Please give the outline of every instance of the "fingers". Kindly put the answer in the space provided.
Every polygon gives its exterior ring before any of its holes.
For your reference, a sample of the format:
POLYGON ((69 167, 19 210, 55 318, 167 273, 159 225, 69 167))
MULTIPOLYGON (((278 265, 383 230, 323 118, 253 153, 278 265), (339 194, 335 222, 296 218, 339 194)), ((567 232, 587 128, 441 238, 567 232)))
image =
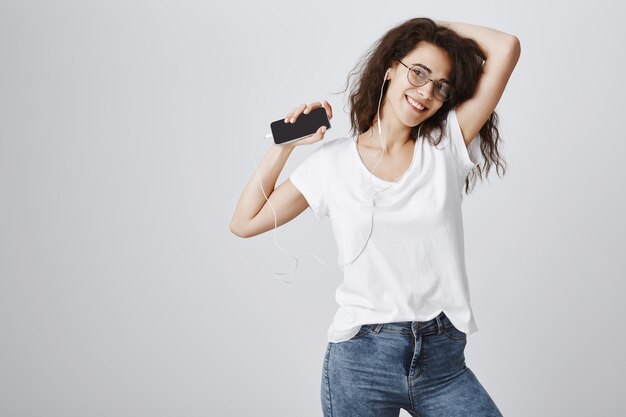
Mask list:
POLYGON ((326 126, 321 126, 316 132, 313 136, 312 139, 313 143, 324 138, 324 135, 326 131, 326 126))
POLYGON ((284 122, 287 123, 295 123, 300 114, 307 114, 316 109, 320 107, 324 107, 327 113, 328 118, 331 119, 332 117, 332 108, 328 102, 325 100, 322 102, 316 102, 308 104, 308 105, 304 103, 299 106, 293 108, 291 112, 285 117, 284 122))
POLYGON ((325 99, 323 102, 323 106, 326 110, 329 121, 333 116, 332 109, 331 105, 325 99))
POLYGON ((284 121, 287 122, 294 123, 297 119, 297 118, 307 106, 307 105, 303 103, 299 106, 295 107, 287 116, 284 121))
MULTIPOLYGON (((323 100, 323 102, 319 103, 319 106, 315 106, 315 108, 320 107, 324 107, 325 111, 326 109, 327 116, 329 120, 332 119, 332 107, 329 105, 331 104, 326 101, 328 100, 323 100)), ((306 113, 307 113, 306 109, 305 112, 306 113)))
POLYGON ((323 106, 323 101, 322 103, 318 102, 316 102, 308 105, 306 109, 304 109, 303 113, 306 114, 315 109, 323 106))

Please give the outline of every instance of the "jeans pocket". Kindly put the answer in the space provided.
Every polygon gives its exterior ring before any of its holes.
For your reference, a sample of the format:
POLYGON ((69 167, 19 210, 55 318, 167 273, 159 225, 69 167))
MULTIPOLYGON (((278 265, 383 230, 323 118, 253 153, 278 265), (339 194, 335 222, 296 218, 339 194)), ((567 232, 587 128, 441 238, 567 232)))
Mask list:
POLYGON ((444 333, 449 339, 461 341, 465 341, 467 337, 466 333, 463 332, 455 327, 452 323, 448 321, 445 325, 443 331, 444 333))
POLYGON ((365 325, 361 325, 361 327, 356 335, 346 341, 352 341, 363 337, 369 333, 374 329, 375 325, 367 324, 363 324, 365 325))

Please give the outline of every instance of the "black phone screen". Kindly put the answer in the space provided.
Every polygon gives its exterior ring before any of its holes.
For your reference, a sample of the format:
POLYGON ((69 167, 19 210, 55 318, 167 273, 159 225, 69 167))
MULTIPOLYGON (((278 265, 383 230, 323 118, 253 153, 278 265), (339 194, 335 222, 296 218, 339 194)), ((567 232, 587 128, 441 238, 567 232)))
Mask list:
POLYGON ((331 126, 325 108, 321 107, 312 111, 308 114, 301 113, 293 124, 289 122, 285 123, 284 118, 273 122, 270 125, 275 144, 282 145, 302 139, 312 135, 322 126, 326 126, 328 130, 331 126))

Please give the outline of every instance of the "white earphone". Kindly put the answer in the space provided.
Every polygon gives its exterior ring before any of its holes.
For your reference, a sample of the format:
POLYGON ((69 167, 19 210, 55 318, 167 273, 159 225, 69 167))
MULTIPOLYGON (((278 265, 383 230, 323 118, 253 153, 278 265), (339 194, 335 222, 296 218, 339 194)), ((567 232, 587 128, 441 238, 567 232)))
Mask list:
MULTIPOLYGON (((362 248, 354 259, 348 263, 333 265, 321 261, 314 253, 310 252, 319 262, 327 266, 342 267, 353 263, 361 254, 365 248, 371 236, 373 230, 374 214, 374 208, 376 204, 377 196, 389 188, 407 173, 406 171, 403 175, 391 183, 392 184, 379 191, 374 191, 372 199, 371 224, 369 235, 365 243, 362 248)), ((267 196, 263 188, 261 180, 257 172, 257 177, 263 194, 274 213, 275 220, 274 237, 274 241, 281 251, 293 257, 296 263, 295 267, 292 271, 284 273, 275 273, 275 276, 288 284, 292 281, 286 281, 280 277, 285 276, 292 275, 298 265, 298 258, 290 254, 280 247, 276 241, 276 232, 277 220, 276 213, 267 196)), ((379 99, 377 115, 378 117, 378 130, 381 141, 383 151, 379 160, 372 170, 370 178, 370 185, 373 191, 374 189, 372 179, 376 168, 382 159, 385 152, 384 141, 382 135, 380 116, 380 109, 384 85, 387 80, 387 76, 392 68, 388 68, 385 74, 381 88, 381 94, 379 99)), ((266 134, 264 139, 272 138, 272 134, 266 134)), ((256 149, 255 152, 254 160, 256 168, 257 165, 256 156, 256 149)), ((418 139, 421 131, 421 124, 418 133, 418 139)))

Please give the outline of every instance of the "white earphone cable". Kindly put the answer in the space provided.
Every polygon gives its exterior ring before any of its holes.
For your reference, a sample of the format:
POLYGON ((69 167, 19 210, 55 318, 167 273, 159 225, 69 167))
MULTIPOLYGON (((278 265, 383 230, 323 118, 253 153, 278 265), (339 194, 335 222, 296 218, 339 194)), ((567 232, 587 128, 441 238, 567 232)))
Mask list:
MULTIPOLYGON (((379 191, 374 191, 373 178, 375 169, 382 160, 385 152, 385 145, 382 133, 380 115, 380 108, 382 99, 382 95, 388 71, 385 75, 379 99, 377 116, 378 120, 378 128, 379 136, 381 140, 382 150, 381 156, 371 172, 370 179, 370 185, 373 191, 371 211, 370 231, 364 245, 355 258, 349 262, 335 265, 324 262, 315 254, 311 252, 306 252, 302 255, 310 254, 314 257, 321 263, 327 266, 338 267, 343 267, 353 263, 363 252, 373 232, 374 214, 374 207, 376 203, 377 196, 399 181, 407 172, 403 174, 390 185, 379 191)), ((262 192, 274 215, 275 224, 274 229, 274 242, 279 249, 284 253, 292 257, 295 262, 295 266, 290 272, 285 272, 275 273, 275 276, 286 283, 290 283, 294 281, 286 281, 281 277, 288 276, 292 276, 297 268, 299 263, 299 257, 294 256, 282 248, 278 243, 276 239, 277 221, 277 217, 276 212, 263 188, 262 182, 257 170, 257 176, 262 192)), ((260 139, 255 149, 254 158, 254 166, 257 167, 257 160, 256 156, 260 139)), ((272 134, 268 134, 263 137, 263 140, 273 138, 272 134)), ((421 131, 421 124, 418 133, 418 139, 421 131)))

